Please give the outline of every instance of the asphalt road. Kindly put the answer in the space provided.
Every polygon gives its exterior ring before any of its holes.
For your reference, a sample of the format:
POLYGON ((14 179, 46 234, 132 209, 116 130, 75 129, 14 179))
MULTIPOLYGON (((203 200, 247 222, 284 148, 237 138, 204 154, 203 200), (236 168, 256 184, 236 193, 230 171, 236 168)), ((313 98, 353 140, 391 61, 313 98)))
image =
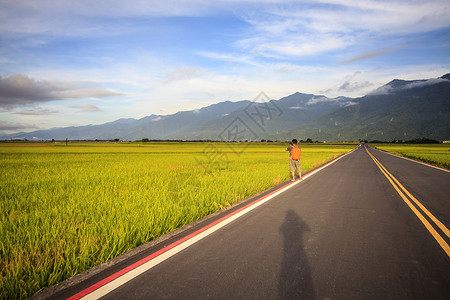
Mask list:
MULTIPOLYGON (((374 158, 362 147, 295 185, 221 228, 121 285, 116 286, 103 296, 104 299, 450 299, 450 260, 445 245, 449 245, 448 229, 450 221, 450 173, 400 158, 372 149, 368 150, 374 158), (396 184, 399 193, 380 167, 376 164, 376 160, 422 205, 429 211, 430 217, 396 184), (413 210, 402 197, 401 192, 412 204, 413 210), (432 217, 441 222, 441 228, 433 221, 432 217), (414 209, 419 212, 425 222, 415 213, 414 209)), ((67 298, 118 272, 130 264, 159 250, 205 226, 203 221, 178 236, 174 236, 112 267, 49 296, 55 299, 67 298)))

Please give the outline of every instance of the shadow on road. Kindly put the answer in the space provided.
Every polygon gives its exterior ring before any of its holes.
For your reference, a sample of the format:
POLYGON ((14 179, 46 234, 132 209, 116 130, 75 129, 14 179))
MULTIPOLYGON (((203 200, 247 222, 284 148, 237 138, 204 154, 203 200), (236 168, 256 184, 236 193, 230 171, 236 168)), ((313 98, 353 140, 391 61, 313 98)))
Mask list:
POLYGON ((289 210, 286 214, 285 220, 280 228, 280 232, 282 232, 284 237, 283 254, 279 279, 278 296, 279 299, 315 299, 315 296, 311 272, 307 256, 304 250, 303 239, 303 234, 310 230, 308 226, 293 210, 289 210))

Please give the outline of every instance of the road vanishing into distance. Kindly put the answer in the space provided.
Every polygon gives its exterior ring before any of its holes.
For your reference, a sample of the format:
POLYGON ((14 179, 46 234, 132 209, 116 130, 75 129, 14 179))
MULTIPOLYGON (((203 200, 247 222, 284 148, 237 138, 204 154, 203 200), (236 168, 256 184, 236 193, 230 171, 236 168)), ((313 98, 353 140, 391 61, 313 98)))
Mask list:
POLYGON ((208 217, 114 260, 38 294, 36 298, 61 299, 263 299, 450 299, 449 225, 450 221, 450 172, 381 152, 364 145, 314 173, 310 172, 303 181, 286 182, 259 195, 250 198, 231 208, 208 217))

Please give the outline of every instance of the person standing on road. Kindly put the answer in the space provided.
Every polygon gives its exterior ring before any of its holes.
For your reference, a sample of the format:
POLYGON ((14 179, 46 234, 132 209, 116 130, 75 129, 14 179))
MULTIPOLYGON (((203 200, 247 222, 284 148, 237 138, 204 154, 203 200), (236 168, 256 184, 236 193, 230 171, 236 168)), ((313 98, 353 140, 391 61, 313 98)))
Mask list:
POLYGON ((298 176, 299 174, 299 179, 302 180, 301 169, 300 158, 301 154, 301 150, 298 146, 297 143, 298 143, 297 139, 293 139, 289 147, 286 148, 286 151, 289 151, 289 167, 292 178, 291 181, 295 181, 295 171, 297 170, 298 176))

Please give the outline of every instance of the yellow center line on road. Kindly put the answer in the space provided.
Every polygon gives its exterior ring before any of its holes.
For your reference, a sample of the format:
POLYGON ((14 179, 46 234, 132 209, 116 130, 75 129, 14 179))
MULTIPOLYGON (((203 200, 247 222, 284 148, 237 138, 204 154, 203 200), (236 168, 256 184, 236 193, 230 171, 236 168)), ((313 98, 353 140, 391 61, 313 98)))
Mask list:
POLYGON ((446 253, 450 258, 450 247, 446 242, 422 214, 411 202, 406 196, 400 189, 400 188, 417 204, 419 208, 423 210, 427 216, 429 216, 432 221, 449 237, 449 231, 444 224, 443 224, 433 215, 415 198, 404 188, 392 174, 388 172, 386 168, 368 151, 367 147, 364 147, 366 151, 388 180, 398 193, 404 201, 416 215, 425 226, 446 253))
POLYGON ((389 172, 387 170, 379 161, 378 159, 374 157, 371 153, 369 153, 375 161, 379 163, 379 164, 384 170, 404 192, 408 195, 427 216, 446 234, 446 236, 450 238, 450 230, 423 206, 414 196, 410 194, 408 190, 401 185, 395 177, 389 172))

